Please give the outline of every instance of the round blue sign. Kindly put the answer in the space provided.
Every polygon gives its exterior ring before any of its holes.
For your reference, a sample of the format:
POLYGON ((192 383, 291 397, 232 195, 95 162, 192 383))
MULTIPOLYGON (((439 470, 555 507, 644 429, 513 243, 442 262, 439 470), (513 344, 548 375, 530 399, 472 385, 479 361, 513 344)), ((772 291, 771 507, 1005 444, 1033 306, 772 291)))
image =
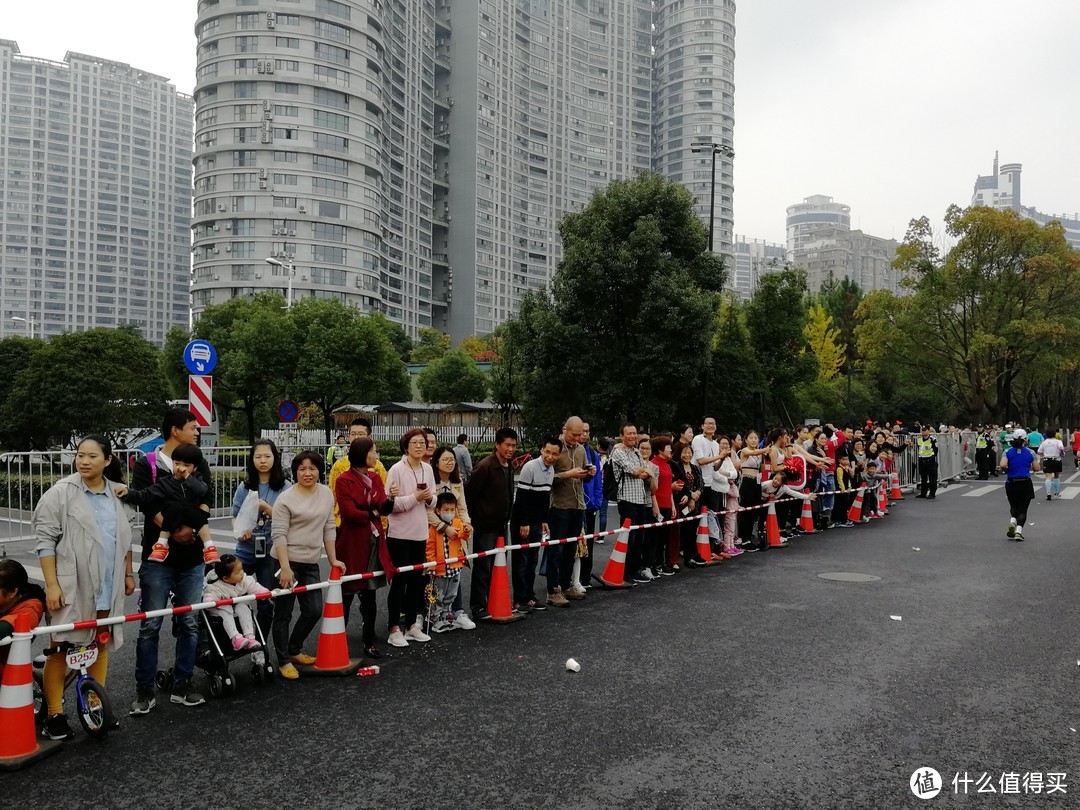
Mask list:
POLYGON ((205 340, 192 340, 186 346, 183 353, 184 364, 189 372, 196 375, 206 375, 211 373, 217 365, 217 353, 213 346, 205 340))
POLYGON ((298 417, 298 407, 295 402, 286 400, 280 403, 278 407, 278 416, 280 422, 288 423, 292 423, 296 421, 298 417))

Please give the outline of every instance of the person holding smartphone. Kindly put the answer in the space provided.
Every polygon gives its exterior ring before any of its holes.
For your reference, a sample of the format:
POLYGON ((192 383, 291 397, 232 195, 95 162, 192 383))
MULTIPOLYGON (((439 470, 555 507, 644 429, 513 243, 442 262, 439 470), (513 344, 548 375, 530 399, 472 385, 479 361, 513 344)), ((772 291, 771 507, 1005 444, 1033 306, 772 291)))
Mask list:
MULTIPOLYGON (((386 489, 396 491, 393 509, 389 516, 387 546, 395 568, 425 563, 429 524, 428 513, 434 506, 436 485, 432 468, 424 459, 429 445, 423 429, 413 429, 399 440, 403 458, 389 469, 386 489)), ((387 601, 389 630, 388 644, 395 647, 408 647, 409 641, 426 642, 432 640, 419 625, 423 611, 424 573, 421 569, 399 573, 386 572, 391 583, 387 601), (408 631, 402 632, 402 615, 407 623, 408 631)))

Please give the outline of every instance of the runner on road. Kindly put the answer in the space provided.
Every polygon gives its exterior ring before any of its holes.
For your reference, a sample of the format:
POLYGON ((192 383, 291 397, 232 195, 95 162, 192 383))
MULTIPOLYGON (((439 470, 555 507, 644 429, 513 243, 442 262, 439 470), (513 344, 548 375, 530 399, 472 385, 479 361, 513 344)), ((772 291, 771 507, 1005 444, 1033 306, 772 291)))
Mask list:
POLYGON ((1051 501, 1053 496, 1060 496, 1061 492, 1060 476, 1062 472, 1062 466, 1065 449, 1063 444, 1052 430, 1049 436, 1045 438, 1038 448, 1037 453, 1040 458, 1044 475, 1044 483, 1047 501, 1051 501))
POLYGON ((1027 511, 1031 502, 1034 498, 1034 490, 1030 476, 1032 471, 1040 470, 1038 458, 1026 445, 1027 435, 1023 429, 1017 428, 1011 436, 1011 446, 1005 453, 999 466, 1007 475, 1005 490, 1009 502, 1011 517, 1007 531, 1007 538, 1023 541, 1023 527, 1026 521, 1027 511))

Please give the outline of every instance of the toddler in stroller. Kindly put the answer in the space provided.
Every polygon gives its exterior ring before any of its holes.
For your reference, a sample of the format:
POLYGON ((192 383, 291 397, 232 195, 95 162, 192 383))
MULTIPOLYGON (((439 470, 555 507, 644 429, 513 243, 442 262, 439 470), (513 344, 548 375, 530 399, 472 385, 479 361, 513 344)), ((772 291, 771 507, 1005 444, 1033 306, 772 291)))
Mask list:
MULTIPOLYGON (((258 584, 254 576, 245 574, 242 564, 234 554, 224 554, 206 576, 206 583, 203 594, 203 601, 211 601, 269 592, 266 588, 258 584)), ((253 603, 243 603, 211 608, 206 612, 221 620, 222 628, 233 651, 252 650, 260 649, 264 644, 256 637, 253 603)))

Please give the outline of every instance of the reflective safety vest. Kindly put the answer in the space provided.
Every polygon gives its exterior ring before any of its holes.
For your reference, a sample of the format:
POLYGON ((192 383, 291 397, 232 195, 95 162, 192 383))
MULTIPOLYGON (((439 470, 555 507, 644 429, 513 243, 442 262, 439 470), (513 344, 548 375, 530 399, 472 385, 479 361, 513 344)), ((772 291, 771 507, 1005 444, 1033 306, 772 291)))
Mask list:
POLYGON ((920 438, 917 443, 918 449, 918 458, 932 458, 934 455, 934 451, 932 439, 924 439, 920 438))
POLYGON ((977 438, 976 445, 976 449, 985 449, 987 446, 987 439, 985 434, 979 434, 977 438))

